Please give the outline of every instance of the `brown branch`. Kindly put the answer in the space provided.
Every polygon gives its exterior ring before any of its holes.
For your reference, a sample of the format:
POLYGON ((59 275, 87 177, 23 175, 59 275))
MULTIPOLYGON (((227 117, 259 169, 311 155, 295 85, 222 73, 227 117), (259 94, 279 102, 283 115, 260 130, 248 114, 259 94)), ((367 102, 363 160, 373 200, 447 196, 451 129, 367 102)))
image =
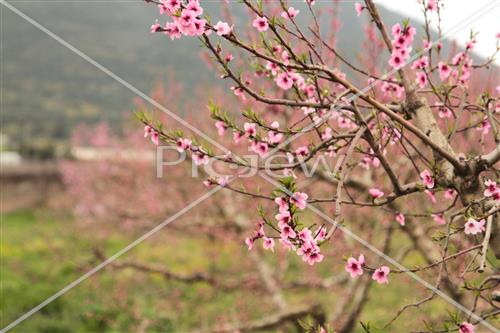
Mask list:
MULTIPOLYGON (((252 321, 246 323, 225 325, 219 328, 210 329, 209 331, 214 333, 237 332, 249 332, 275 329, 282 326, 287 323, 296 323, 297 320, 310 315, 315 319, 318 324, 323 324, 325 315, 323 309, 318 305, 308 306, 298 307, 287 311, 275 313, 275 314, 252 321)), ((195 332, 207 332, 206 328, 195 332)))

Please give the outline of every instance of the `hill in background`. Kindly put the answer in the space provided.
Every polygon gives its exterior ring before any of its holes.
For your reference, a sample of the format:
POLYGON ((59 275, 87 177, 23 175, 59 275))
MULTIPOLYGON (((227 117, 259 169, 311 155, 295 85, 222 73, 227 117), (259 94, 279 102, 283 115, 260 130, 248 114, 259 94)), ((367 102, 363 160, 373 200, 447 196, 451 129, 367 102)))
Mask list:
MULTIPOLYGON (((77 123, 85 122, 90 123, 105 120, 115 123, 120 122, 125 114, 132 112, 135 94, 6 8, 2 12, 3 76, 2 132, 8 134, 16 144, 46 139, 66 140, 77 123)), ((128 2, 76 1, 11 2, 19 9, 143 92, 149 93, 158 78, 169 80, 175 79, 185 87, 202 84, 222 84, 222 80, 214 80, 216 74, 207 68, 200 56, 199 42, 193 38, 185 38, 173 42, 162 34, 149 34, 149 26, 159 16, 155 7, 139 1, 128 2)), ((351 2, 340 2, 341 31, 338 42, 346 57, 355 60, 363 39, 363 32, 351 2)), ((230 6, 236 21, 248 23, 248 17, 241 4, 235 3, 230 6)), ((214 17, 218 17, 220 6, 217 2, 206 2, 203 7, 214 17)), ((393 13, 382 10, 382 14, 390 24, 404 19, 393 13)), ((309 16, 302 3, 294 3, 295 7, 301 9, 301 19, 306 20, 309 16)), ((323 30, 327 31, 329 21, 325 18, 323 30)), ((179 96, 180 102, 190 96, 179 96)), ((317 6, 332 6, 320 2, 317 6)), ((179 113, 183 110, 173 110, 179 113)))

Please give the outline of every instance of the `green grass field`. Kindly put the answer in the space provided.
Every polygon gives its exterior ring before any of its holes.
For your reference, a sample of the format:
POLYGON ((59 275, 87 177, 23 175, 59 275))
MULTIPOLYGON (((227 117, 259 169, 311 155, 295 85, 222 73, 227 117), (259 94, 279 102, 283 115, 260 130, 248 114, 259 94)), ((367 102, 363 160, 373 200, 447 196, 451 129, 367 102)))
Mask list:
MULTIPOLYGON (((105 269, 61 297, 15 328, 13 332, 161 332, 184 332, 199 328, 208 328, 222 321, 259 318, 273 312, 274 306, 267 301, 263 302, 265 294, 244 289, 219 292, 205 283, 189 284, 167 280, 157 274, 145 274, 131 269, 117 270, 105 269)), ((92 249, 97 243, 110 256, 134 239, 133 235, 115 232, 104 237, 80 227, 67 215, 58 216, 46 210, 17 211, 4 215, 2 221, 2 279, 1 289, 2 327, 65 286, 98 263, 92 253, 92 249)), ((224 278, 242 278, 248 261, 245 247, 233 242, 221 249, 220 244, 203 237, 177 236, 174 241, 162 234, 140 245, 124 257, 147 262, 161 264, 178 273, 187 273, 200 271, 217 273, 223 267, 228 272, 224 278)), ((430 320, 447 317, 444 302, 434 301, 416 310, 412 310, 405 315, 389 330, 375 329, 388 321, 397 309, 426 295, 407 278, 398 278, 391 282, 390 287, 375 284, 370 291, 369 300, 360 318, 363 322, 370 322, 374 332, 408 332, 422 319, 430 320)), ((302 304, 318 300, 330 312, 339 300, 335 288, 327 291, 304 289, 287 291, 285 295, 289 304, 302 304)), ((287 272, 290 277, 308 273, 301 262, 292 257, 287 272)), ((342 269, 338 267, 332 268, 327 261, 319 266, 320 274, 325 277, 342 269)), ((275 259, 271 254, 265 257, 271 264, 275 259)), ((360 325, 355 332, 363 332, 360 325)))

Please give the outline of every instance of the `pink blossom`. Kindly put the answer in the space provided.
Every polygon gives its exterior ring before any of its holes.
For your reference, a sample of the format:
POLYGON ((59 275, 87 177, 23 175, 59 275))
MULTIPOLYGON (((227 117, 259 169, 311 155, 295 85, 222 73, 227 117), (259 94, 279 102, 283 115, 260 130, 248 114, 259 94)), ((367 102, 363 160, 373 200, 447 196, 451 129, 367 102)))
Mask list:
MULTIPOLYGON (((394 50, 393 52, 395 52, 399 53, 404 62, 405 61, 409 59, 412 48, 407 46, 401 46, 401 47, 394 50)), ((405 39, 405 43, 407 43, 407 39, 405 39)), ((403 65, 405 65, 404 63, 403 65)))
POLYGON ((363 274, 363 266, 365 262, 364 254, 360 254, 357 260, 356 259, 352 257, 348 258, 347 263, 345 267, 346 272, 350 273, 351 277, 354 278, 363 274))
POLYGON ((176 142, 177 149, 179 152, 183 152, 191 147, 192 142, 191 140, 182 138, 178 138, 176 142))
POLYGON ((458 52, 452 59, 452 65, 457 66, 464 60, 466 55, 465 56, 464 52, 458 52))
POLYGON ((145 125, 144 128, 144 138, 148 137, 153 131, 154 131, 152 127, 148 125, 145 125))
POLYGON ((286 199, 282 197, 276 197, 274 201, 279 207, 279 211, 288 211, 289 209, 288 203, 286 199))
POLYGON ((256 124, 254 123, 245 123, 244 125, 245 135, 246 137, 250 137, 250 138, 255 136, 256 134, 256 124))
POLYGON ((320 240, 321 240, 325 239, 327 235, 327 231, 325 226, 320 226, 316 232, 316 234, 315 239, 320 240))
POLYGON ((282 140, 283 136, 283 134, 281 133, 277 133, 274 131, 269 131, 268 136, 268 140, 269 142, 274 144, 278 143, 282 140))
POLYGON ((290 238, 295 238, 297 234, 296 233, 291 226, 287 225, 283 225, 281 229, 281 233, 280 234, 281 238, 285 239, 290 238))
POLYGON ((204 165, 208 164, 209 160, 209 156, 201 152, 196 152, 192 154, 192 159, 196 165, 204 165))
POLYGON ((394 69, 398 69, 402 68, 404 64, 404 60, 400 53, 398 52, 393 52, 389 60, 388 64, 394 68, 394 69))
POLYGON ((268 63, 266 65, 266 69, 270 70, 272 74, 272 75, 276 75, 278 73, 279 67, 277 63, 272 62, 268 61, 268 63))
MULTIPOLYGON (((289 66, 290 56, 287 50, 284 50, 281 55, 282 61, 283 59, 284 64, 288 66, 288 64, 289 66)), ((293 82, 293 79, 290 74, 290 76, 292 79, 293 82)))
POLYGON ((438 108, 438 114, 440 118, 451 118, 453 115, 452 110, 441 103, 436 103, 436 105, 438 108))
POLYGON ((255 237, 259 238, 265 236, 264 229, 264 223, 262 221, 258 221, 256 224, 256 228, 255 235, 256 235, 255 237))
POLYGON ((290 202, 294 203, 298 209, 302 210, 305 209, 307 202, 308 196, 306 193, 300 192, 295 192, 290 198, 290 202))
POLYGON ((224 61, 225 60, 227 62, 229 62, 233 60, 234 58, 234 56, 230 53, 228 53, 225 57, 224 61))
POLYGON ((459 333, 475 333, 474 326, 471 324, 467 322, 464 322, 460 324, 459 329, 459 333))
POLYGON ((229 183, 229 177, 227 176, 222 176, 224 177, 219 177, 217 180, 217 182, 219 185, 224 187, 225 186, 229 183))
POLYGON ((257 17, 253 22, 253 27, 254 27, 260 32, 264 32, 268 30, 269 25, 266 17, 257 17))
POLYGON ((278 226, 282 227, 283 226, 287 225, 291 220, 291 216, 289 211, 287 210, 280 210, 280 211, 276 216, 275 214, 275 218, 278 222, 278 226))
POLYGON ((284 72, 276 76, 276 83, 281 89, 286 90, 290 89, 293 85, 293 81, 289 74, 286 72, 284 72))
POLYGON ((243 100, 247 100, 246 99, 244 92, 244 89, 240 87, 231 87, 231 89, 233 92, 235 96, 239 97, 243 100))
POLYGON ((338 118, 338 122, 337 122, 340 128, 347 129, 351 128, 354 124, 349 118, 342 116, 338 118))
POLYGON ((402 35, 406 38, 407 38, 408 45, 412 43, 415 35, 416 35, 416 31, 417 32, 415 28, 411 26, 408 26, 402 33, 402 35))
POLYGON ((426 169, 420 173, 420 177, 422 180, 424 185, 429 189, 430 189, 434 188, 435 184, 434 179, 431 174, 429 170, 426 169))
POLYGON ((395 38, 400 35, 402 31, 401 26, 399 23, 396 24, 391 27, 391 32, 394 38, 395 36, 395 38))
POLYGON ((449 200, 454 199, 456 192, 454 189, 449 189, 445 191, 444 197, 449 200))
POLYGON ((333 135, 333 130, 329 127, 327 127, 321 135, 321 139, 325 141, 332 139, 333 135))
POLYGON ((232 29, 232 28, 228 23, 220 21, 218 21, 214 28, 219 36, 229 35, 231 33, 232 29))
POLYGON ((492 197, 490 198, 496 201, 500 202, 500 189, 497 189, 494 193, 492 197))
POLYGON ((377 281, 377 283, 382 284, 387 284, 388 282, 388 275, 390 271, 389 267, 385 266, 383 266, 381 267, 376 269, 373 274, 372 277, 373 280, 377 281))
POLYGON ((200 5, 198 1, 199 0, 189 0, 186 6, 186 9, 193 12, 196 16, 202 15, 203 13, 203 9, 200 5))
POLYGON ((382 92, 384 93, 384 97, 386 97, 390 94, 394 94, 393 93, 399 98, 401 97, 403 92, 404 92, 404 88, 398 84, 393 83, 384 81, 381 87, 382 92))
POLYGON ((181 26, 185 27, 191 27, 195 20, 196 20, 196 16, 194 12, 190 11, 191 10, 184 9, 181 13, 181 15, 179 19, 178 18, 178 22, 180 22, 181 26))
POLYGON ((302 146, 304 147, 300 147, 295 150, 295 154, 299 157, 305 157, 309 155, 309 148, 308 150, 307 146, 302 146))
POLYGON ((446 221, 443 214, 432 214, 432 216, 434 220, 438 225, 442 225, 446 224, 446 221))
POLYGON ((274 252, 274 246, 275 244, 274 239, 266 237, 264 237, 263 240, 263 248, 267 250, 272 250, 270 251, 274 252))
POLYGON ((162 4, 170 13, 174 13, 176 11, 181 8, 181 0, 161 0, 162 4))
POLYGON ((488 134, 489 130, 490 130, 491 126, 489 122, 487 117, 486 116, 476 129, 479 131, 481 131, 483 135, 484 135, 488 134))
POLYGON ((312 265, 317 262, 321 262, 323 259, 323 255, 320 254, 320 250, 316 243, 313 241, 305 241, 302 245, 297 251, 297 255, 302 256, 303 261, 307 262, 308 264, 312 265))
POLYGON ((395 218, 398 223, 402 226, 406 225, 405 224, 405 217, 402 213, 398 213, 395 218))
POLYGON ((427 56, 423 56, 412 64, 411 68, 414 69, 418 69, 422 70, 429 66, 428 58, 427 56))
POLYGON ((472 50, 477 42, 476 38, 473 38, 467 43, 466 48, 468 50, 472 50))
POLYGON ((239 131, 235 131, 234 133, 233 131, 233 140, 235 143, 239 143, 240 140, 242 135, 239 131))
POLYGON ((267 155, 268 151, 268 144, 264 142, 257 142, 252 145, 252 150, 257 153, 260 157, 264 157, 267 155))
POLYGON ((428 0, 426 9, 432 12, 435 11, 437 11, 437 0, 428 0))
POLYGON ((487 179, 484 183, 486 187, 486 188, 483 194, 484 194, 485 197, 489 197, 493 196, 498 189, 497 184, 497 183, 489 179, 487 179))
POLYGON ((310 265, 313 265, 322 261, 324 257, 319 251, 318 249, 317 251, 313 251, 304 255, 303 259, 310 265))
POLYGON ((293 7, 289 7, 287 11, 283 11, 281 14, 282 17, 286 19, 292 19, 296 17, 300 12, 300 10, 297 10, 293 7))
POLYGON ((474 235, 481 232, 485 231, 485 220, 483 219, 479 221, 476 220, 470 217, 464 225, 464 230, 465 234, 469 235, 470 234, 474 235))
POLYGON ((432 42, 431 42, 427 40, 423 40, 423 49, 426 50, 430 50, 432 47, 432 42))
POLYGON ((434 204, 438 201, 437 200, 434 193, 433 192, 429 190, 425 190, 424 192, 432 203, 434 204))
POLYGON ((255 242, 255 239, 253 238, 248 237, 245 239, 245 243, 248 247, 249 252, 251 250, 252 250, 254 242, 255 242))
POLYGON ((180 29, 177 23, 175 22, 168 22, 165 24, 164 33, 169 36, 171 40, 177 39, 181 38, 182 34, 180 29))
POLYGON ((448 65, 442 62, 439 62, 438 65, 439 75, 441 80, 443 81, 449 77, 451 73, 451 67, 448 65))
POLYGON ((150 29, 151 33, 153 33, 157 32, 161 30, 161 27, 157 20, 156 20, 154 24, 152 24, 150 29))
POLYGON ((357 2, 355 4, 355 10, 357 14, 357 16, 360 16, 361 15, 364 8, 364 6, 357 2))
POLYGON ((313 98, 315 96, 316 90, 315 86, 311 84, 309 85, 305 85, 302 89, 306 94, 308 98, 313 98))
POLYGON ((200 36, 204 34, 205 32, 205 28, 207 21, 204 19, 195 19, 193 23, 192 28, 188 33, 189 35, 200 36))
POLYGON ((159 145, 159 133, 157 131, 153 131, 151 134, 151 139, 154 144, 159 145))
POLYGON ((376 188, 370 188, 369 190, 369 194, 375 199, 380 198, 384 196, 384 192, 376 188))
POLYGON ((425 73, 426 72, 420 71, 419 70, 416 74, 416 81, 419 85, 419 86, 422 90, 427 84, 427 77, 425 73))
POLYGON ((304 242, 313 242, 314 240, 314 239, 312 235, 312 231, 310 229, 306 228, 305 228, 301 230, 298 235, 299 239, 303 241, 304 242))
POLYGON ((215 124, 216 129, 217 127, 218 133, 220 136, 224 135, 226 127, 226 124, 222 121, 217 121, 215 124))

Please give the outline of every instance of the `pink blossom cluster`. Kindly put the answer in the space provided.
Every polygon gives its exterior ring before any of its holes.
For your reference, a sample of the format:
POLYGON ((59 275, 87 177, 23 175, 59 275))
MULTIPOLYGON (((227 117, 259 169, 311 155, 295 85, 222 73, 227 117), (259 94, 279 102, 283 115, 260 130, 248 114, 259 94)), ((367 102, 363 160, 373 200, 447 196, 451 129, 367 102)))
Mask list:
MULTIPOLYGON (((261 157, 267 156, 269 149, 282 141, 284 135, 280 129, 280 123, 274 120, 267 128, 267 137, 262 138, 258 136, 257 129, 257 124, 249 122, 243 123, 243 129, 233 128, 233 141, 238 144, 242 138, 246 138, 250 144, 250 150, 256 153, 261 157)), ((220 136, 224 135, 229 126, 223 121, 219 120, 214 124, 220 136)))
POLYGON ((429 65, 429 61, 427 56, 423 56, 412 64, 411 68, 415 70, 419 70, 416 73, 416 81, 420 88, 424 88, 427 84, 428 78, 427 79, 427 74, 425 70, 429 65))
POLYGON ((475 330, 473 325, 467 322, 464 322, 459 325, 459 333, 475 333, 475 330))
MULTIPOLYGON (((451 64, 454 68, 450 74, 451 76, 457 83, 465 86, 471 77, 471 73, 473 62, 470 56, 465 52, 460 52, 452 58, 451 64)), ((472 49, 473 43, 469 42, 467 46, 467 50, 472 49)), ((475 39, 473 39, 473 40, 475 44, 475 39)))
POLYGON ((443 119, 444 118, 452 118, 453 114, 452 110, 448 107, 443 104, 444 103, 439 102, 434 105, 437 107, 438 111, 438 116, 443 119))
MULTIPOLYGON (((348 258, 345 268, 346 272, 349 273, 352 278, 355 278, 364 274, 363 269, 365 265, 365 257, 361 253, 357 259, 353 257, 348 258)), ((376 281, 377 283, 382 284, 388 284, 388 276, 390 272, 390 268, 386 266, 382 266, 376 269, 375 269, 372 275, 372 279, 376 281)))
POLYGON ((315 97, 316 88, 311 84, 307 84, 303 76, 286 67, 290 65, 291 57, 288 51, 278 44, 271 49, 273 53, 280 62, 280 63, 270 61, 269 60, 265 66, 266 70, 266 75, 273 77, 276 84, 281 89, 286 91, 292 88, 294 85, 304 93, 308 98, 307 102, 312 102, 316 103, 318 102, 315 97), (284 68, 280 67, 284 65, 284 68))
POLYGON ((381 90, 383 94, 384 98, 392 97, 393 99, 394 97, 401 98, 402 96, 404 91, 404 87, 400 84, 396 83, 390 79, 388 80, 383 82, 381 86, 381 90))
POLYGON ((166 22, 164 28, 156 21, 151 27, 151 32, 163 32, 171 38, 172 40, 181 38, 182 35, 189 36, 200 36, 204 34, 207 35, 214 31, 220 36, 229 35, 232 31, 233 27, 226 22, 218 21, 212 28, 207 25, 207 20, 201 17, 204 10, 200 5, 198 0, 188 0, 186 3, 181 0, 161 0, 158 6, 160 15, 165 15, 173 19, 172 21, 166 22))
MULTIPOLYGON (((319 243, 326 239, 326 229, 323 225, 314 232, 306 226, 299 231, 293 217, 295 209, 302 210, 306 208, 308 195, 302 192, 295 192, 289 196, 276 198, 275 202, 278 206, 278 213, 275 217, 278 227, 274 230, 279 230, 279 241, 286 250, 293 250, 306 262, 310 265, 323 261, 323 255, 320 250, 319 243)), ((257 229, 251 237, 246 238, 245 242, 250 250, 251 250, 255 241, 261 238, 263 239, 263 246, 265 249, 274 250, 275 243, 273 238, 267 237, 264 231, 264 222, 258 222, 257 229)))
POLYGON ((158 32, 162 31, 172 39, 179 39, 182 35, 191 36, 200 36, 205 33, 212 31, 207 28, 207 21, 200 17, 203 13, 203 9, 197 0, 190 0, 185 3, 180 0, 162 0, 158 6, 160 15, 166 15, 173 19, 171 21, 166 23, 164 27, 161 27, 159 23, 155 22, 151 27, 151 32, 158 32))
MULTIPOLYGON (((193 152, 191 157, 193 161, 196 165, 206 165, 209 161, 209 157, 208 155, 201 146, 196 146, 192 145, 192 141, 186 138, 179 137, 175 141, 177 151, 182 152, 189 151, 193 152)), ((144 138, 151 136, 151 140, 157 145, 159 145, 159 131, 148 125, 147 124, 144 128, 144 138)))
POLYGON ((150 126, 148 125, 147 124, 144 128, 144 138, 147 138, 149 135, 151 138, 151 140, 154 144, 159 145, 159 135, 158 131, 157 131, 150 126))
POLYGON ((500 188, 495 181, 493 181, 489 179, 487 179, 484 183, 484 184, 486 188, 484 191, 484 196, 487 198, 491 198, 491 199, 496 201, 500 201, 500 188))
POLYGON ((393 26, 392 29, 393 40, 392 43, 392 51, 391 56, 389 60, 389 65, 395 69, 399 69, 403 66, 410 56, 410 53, 412 49, 411 45, 412 45, 416 31, 414 27, 408 25, 403 27, 398 23, 393 26))
POLYGON ((469 235, 474 235, 485 231, 485 221, 486 220, 482 219, 478 221, 477 220, 473 218, 469 218, 466 222, 464 226, 464 230, 465 234, 469 235))

